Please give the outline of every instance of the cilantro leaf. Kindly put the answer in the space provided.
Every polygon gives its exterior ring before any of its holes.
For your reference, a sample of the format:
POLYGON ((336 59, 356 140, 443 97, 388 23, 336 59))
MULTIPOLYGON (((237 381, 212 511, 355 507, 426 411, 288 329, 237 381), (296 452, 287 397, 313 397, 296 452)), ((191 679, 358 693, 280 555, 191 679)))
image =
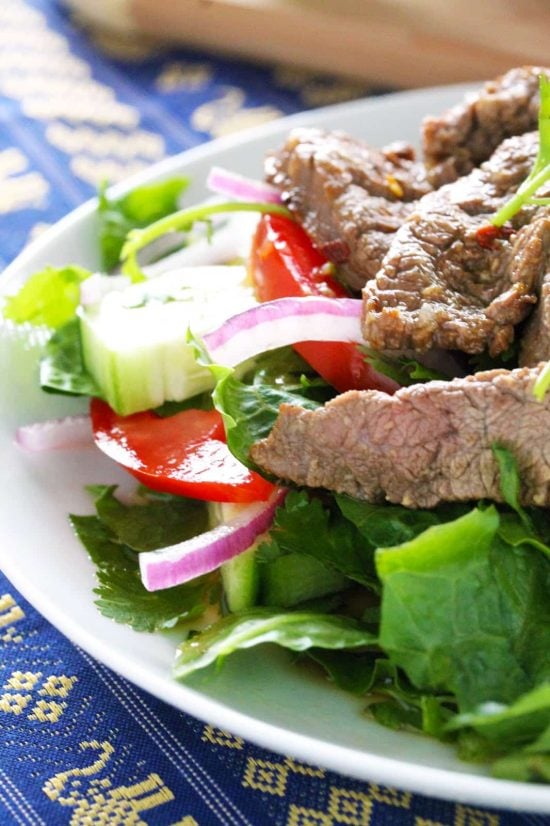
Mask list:
POLYGON ((142 500, 130 505, 122 503, 115 495, 116 485, 109 486, 97 486, 93 489, 97 514, 103 523, 113 532, 120 543, 129 545, 133 550, 139 552, 153 550, 179 543, 208 530, 209 524, 208 508, 205 502, 184 497, 168 496, 164 498, 156 498, 143 495, 142 500))
POLYGON ((549 202, 547 198, 541 199, 536 197, 536 193, 550 177, 550 79, 542 72, 539 77, 540 101, 538 125, 539 133, 539 145, 538 154, 530 173, 520 186, 517 191, 497 212, 493 217, 491 223, 499 228, 516 215, 524 205, 531 203, 545 205, 549 202))
MULTIPOLYGON (((309 555, 329 568, 371 589, 378 590, 378 582, 374 568, 373 544, 365 539, 353 524, 345 518, 337 508, 327 506, 331 499, 327 498, 326 503, 304 491, 290 491, 282 507, 278 508, 269 535, 271 542, 275 544, 279 553, 309 555)), ((259 549, 261 559, 263 548, 259 549)))
MULTIPOLYGON (((175 587, 155 592, 147 591, 141 581, 136 550, 151 546, 162 547, 178 535, 186 538, 196 525, 196 514, 181 527, 176 523, 186 509, 179 497, 149 497, 147 503, 133 506, 115 505, 113 493, 115 488, 111 486, 97 486, 91 489, 97 500, 98 515, 70 515, 70 522, 78 537, 87 550, 96 567, 98 586, 94 591, 97 596, 96 604, 102 614, 120 623, 128 624, 137 631, 156 631, 171 628, 181 621, 187 621, 201 616, 208 607, 218 586, 216 575, 209 575, 175 587), (132 525, 132 516, 135 512, 137 523, 132 525), (129 544, 130 541, 142 547, 137 549, 129 544), (162 515, 166 522, 158 521, 162 515)), ((143 499, 147 494, 141 489, 143 499)), ((192 511, 194 503, 188 504, 192 511)))

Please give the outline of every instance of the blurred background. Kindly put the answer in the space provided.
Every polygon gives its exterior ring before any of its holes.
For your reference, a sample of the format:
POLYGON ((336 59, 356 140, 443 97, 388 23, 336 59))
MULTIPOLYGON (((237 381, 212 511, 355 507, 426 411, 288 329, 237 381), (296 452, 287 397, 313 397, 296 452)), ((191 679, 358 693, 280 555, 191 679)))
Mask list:
POLYGON ((64 0, 83 17, 104 30, 129 35, 139 33, 155 40, 189 45, 262 61, 279 61, 357 79, 405 87, 421 86, 489 78, 512 66, 526 63, 545 64, 550 30, 550 7, 547 0, 460 0, 459 4, 437 0, 182 0, 64 0))

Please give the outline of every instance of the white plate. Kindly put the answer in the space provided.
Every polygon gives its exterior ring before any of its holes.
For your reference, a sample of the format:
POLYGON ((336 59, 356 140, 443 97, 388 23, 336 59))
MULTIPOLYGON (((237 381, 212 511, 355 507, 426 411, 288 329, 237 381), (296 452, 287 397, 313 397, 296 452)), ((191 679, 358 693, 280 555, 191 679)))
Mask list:
MULTIPOLYGON (((24 352, 17 342, 8 342, 0 332, 0 491, 0 564, 12 582, 49 621, 86 651, 143 688, 176 707, 266 747, 358 778, 434 796, 473 804, 550 813, 550 790, 546 787, 491 779, 481 768, 460 762, 450 748, 425 737, 388 730, 361 716, 361 702, 289 665, 283 653, 273 647, 235 655, 215 678, 200 674, 184 686, 173 681, 170 675, 174 646, 166 636, 138 634, 103 618, 93 605, 93 568, 67 523, 67 512, 90 513, 90 502, 83 490, 84 484, 120 481, 126 477, 94 449, 37 456, 23 455, 12 443, 16 425, 82 409, 82 402, 42 394, 36 387, 35 352, 24 352)), ((248 133, 199 147, 158 165, 131 181, 132 185, 185 171, 193 176, 190 200, 204 196, 202 183, 212 163, 259 177, 264 152, 278 144, 291 125, 320 125, 347 130, 378 145, 402 138, 417 141, 422 116, 438 112, 462 97, 464 86, 411 92, 331 107, 278 121, 248 133)), ((87 203, 42 236, 10 266, 1 279, 1 289, 10 290, 43 265, 75 262, 92 268, 98 265, 94 236, 94 203, 87 203)))

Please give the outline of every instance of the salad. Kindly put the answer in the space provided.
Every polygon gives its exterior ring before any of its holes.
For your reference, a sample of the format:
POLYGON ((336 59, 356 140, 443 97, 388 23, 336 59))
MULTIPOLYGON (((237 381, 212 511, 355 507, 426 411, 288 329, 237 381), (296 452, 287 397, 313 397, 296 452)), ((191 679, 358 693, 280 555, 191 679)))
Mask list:
MULTIPOLYGON (((144 632, 176 629, 181 637, 173 669, 176 680, 221 661, 235 651, 270 642, 292 651, 299 667, 314 667, 340 688, 363 698, 366 713, 384 726, 418 731, 455 745, 462 759, 489 763, 494 776, 538 782, 550 780, 550 678, 548 594, 550 581, 550 516, 525 494, 524 470, 509 443, 495 440, 490 446, 494 469, 488 496, 439 497, 433 505, 389 495, 367 497, 294 478, 286 456, 283 474, 259 460, 258 444, 270 444, 287 410, 309 422, 348 399, 374 398, 404 406, 410 394, 445 393, 487 367, 514 373, 518 356, 512 345, 458 355, 454 346, 433 360, 410 348, 367 346, 362 330, 364 304, 348 272, 357 273, 352 251, 314 236, 312 211, 282 204, 276 179, 284 173, 284 148, 268 184, 249 181, 224 170, 214 170, 209 180, 216 197, 198 205, 185 205, 186 179, 164 181, 113 200, 105 188, 98 198, 99 238, 105 274, 70 265, 36 273, 1 308, 6 322, 48 329, 39 378, 45 391, 90 397, 90 415, 19 428, 17 438, 23 449, 44 450, 84 443, 90 439, 137 481, 130 497, 112 485, 92 485, 89 490, 95 513, 70 515, 71 525, 97 567, 96 605, 104 615, 144 632)), ((507 225, 545 183, 540 179, 491 224, 485 216, 475 243, 490 250, 502 240, 488 227, 507 225)), ((392 173, 385 181, 400 208, 408 203, 405 183, 392 173)), ((411 204, 445 188, 417 178, 411 204)), ((548 371, 543 366, 533 381, 543 407, 548 371)), ((396 171, 415 163, 403 149, 392 149, 396 171)), ((318 448, 304 434, 292 448, 299 455, 318 448)), ((535 176, 545 169, 543 129, 535 176)), ((507 319, 490 339, 501 342, 507 319)))

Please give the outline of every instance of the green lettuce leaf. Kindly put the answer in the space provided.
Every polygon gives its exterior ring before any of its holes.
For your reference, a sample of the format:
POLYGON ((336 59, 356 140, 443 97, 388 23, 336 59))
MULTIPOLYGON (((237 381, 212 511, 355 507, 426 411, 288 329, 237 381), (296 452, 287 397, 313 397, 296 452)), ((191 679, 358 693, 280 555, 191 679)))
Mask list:
POLYGON ((239 650, 270 642, 295 651, 304 651, 312 647, 335 649, 343 648, 352 649, 375 645, 377 639, 357 623, 344 617, 302 612, 281 613, 257 608, 245 613, 228 615, 205 630, 187 639, 179 646, 174 669, 174 676, 180 680, 194 671, 208 666, 215 662, 220 665, 227 656, 239 650))
POLYGON ((18 323, 29 323, 36 326, 44 325, 57 330, 73 318, 80 301, 80 283, 91 275, 90 271, 74 265, 61 268, 48 267, 32 275, 24 284, 16 294, 7 297, 3 311, 4 317, 18 323))
POLYGON ((79 319, 73 318, 55 332, 46 344, 45 352, 40 362, 40 384, 44 391, 72 395, 81 395, 103 397, 95 382, 84 366, 81 343, 79 319))
POLYGON ((472 711, 484 703, 512 703, 522 694, 550 678, 550 608, 547 597, 550 586, 550 565, 547 558, 528 546, 511 547, 498 533, 499 516, 495 507, 478 508, 452 522, 430 528, 414 539, 399 546, 377 549, 376 564, 383 586, 380 644, 393 661, 405 671, 411 681, 421 689, 447 692, 456 695, 460 712, 472 711))
POLYGON ((291 404, 314 410, 334 392, 324 383, 307 377, 305 363, 290 355, 289 348, 284 348, 260 360, 255 369, 241 380, 236 378, 234 371, 227 368, 209 365, 217 382, 213 394, 214 405, 224 418, 228 445, 231 451, 243 464, 256 470, 249 455, 251 445, 268 435, 274 425, 281 404, 291 404))

